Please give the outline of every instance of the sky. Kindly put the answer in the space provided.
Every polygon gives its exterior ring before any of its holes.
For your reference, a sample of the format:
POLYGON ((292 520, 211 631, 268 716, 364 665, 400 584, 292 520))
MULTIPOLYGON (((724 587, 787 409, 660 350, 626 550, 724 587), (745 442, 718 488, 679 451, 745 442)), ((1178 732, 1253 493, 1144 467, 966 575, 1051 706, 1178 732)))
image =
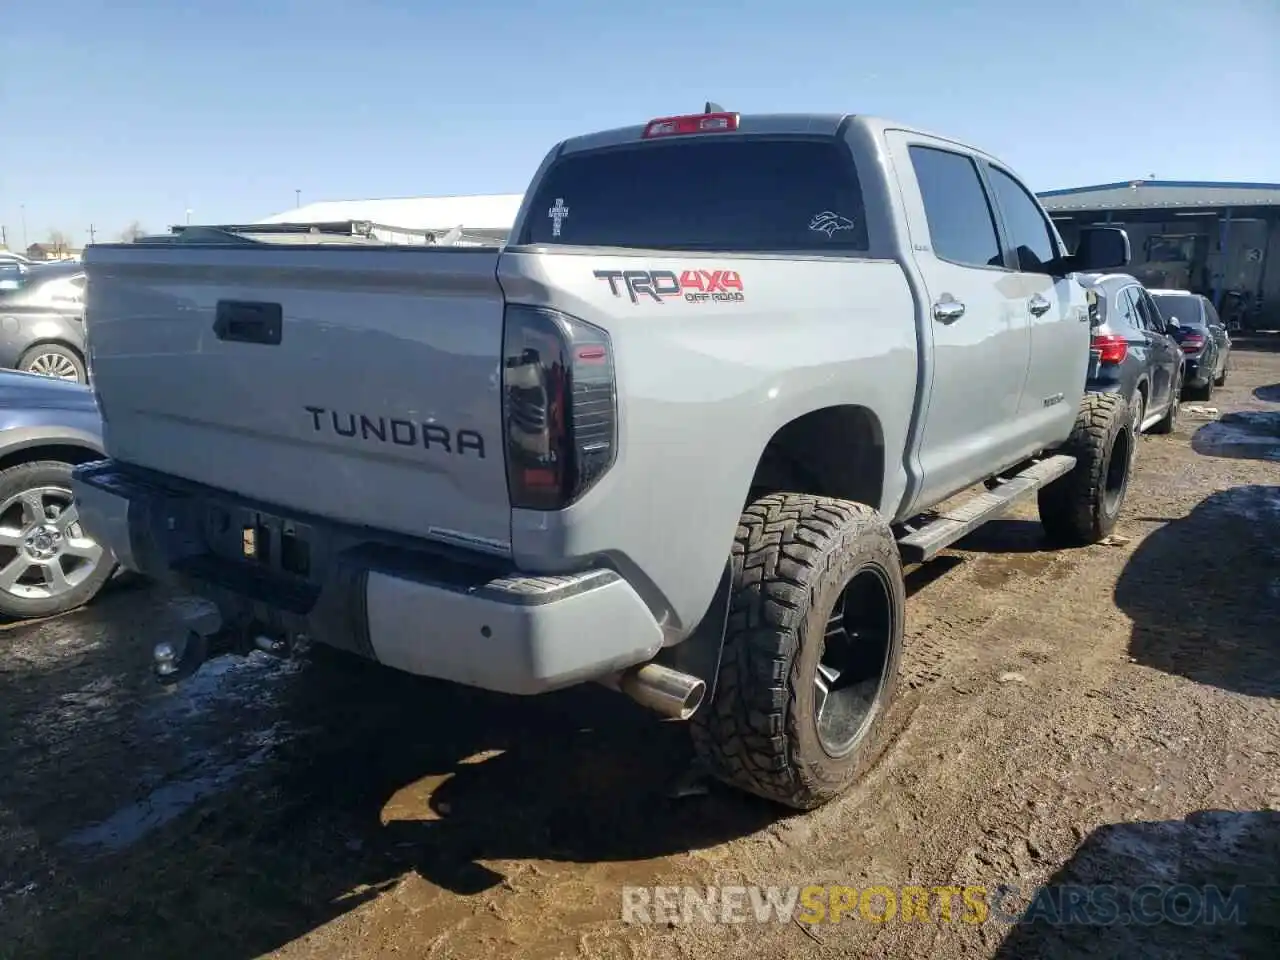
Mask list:
POLYGON ((15 249, 60 230, 75 243, 115 239, 134 220, 152 232, 185 222, 246 222, 308 202, 329 199, 523 192, 545 153, 563 137, 700 109, 708 98, 738 112, 832 111, 880 115, 965 140, 1007 161, 1037 190, 1141 178, 1280 182, 1280 0, 769 0, 648 0, 634 5, 598 0, 216 0, 62 0, 53 4, 0 0, 0 222, 15 249))

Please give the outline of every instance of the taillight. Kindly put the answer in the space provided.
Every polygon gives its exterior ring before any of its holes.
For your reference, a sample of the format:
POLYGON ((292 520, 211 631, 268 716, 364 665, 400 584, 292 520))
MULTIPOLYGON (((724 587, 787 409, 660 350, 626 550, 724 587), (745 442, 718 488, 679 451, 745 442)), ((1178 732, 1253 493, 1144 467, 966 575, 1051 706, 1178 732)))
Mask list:
POLYGON ((663 136, 734 131, 738 129, 740 117, 739 113, 721 112, 661 118, 650 121, 646 126, 643 135, 645 139, 663 136))
POLYGON ((607 333, 578 319, 546 308, 509 304, 504 315, 503 403, 508 485, 512 507, 556 511, 574 502, 613 465, 617 444, 617 415, 613 357, 607 333))
POLYGON ((1196 353, 1203 349, 1205 343, 1205 339, 1202 335, 1196 334, 1188 334, 1183 336, 1180 342, 1181 347, 1184 353, 1196 353))
POLYGON ((1096 334, 1092 336, 1091 350, 1098 353, 1100 362, 1105 363, 1121 363, 1127 355, 1127 343, 1124 337, 1116 334, 1096 334))

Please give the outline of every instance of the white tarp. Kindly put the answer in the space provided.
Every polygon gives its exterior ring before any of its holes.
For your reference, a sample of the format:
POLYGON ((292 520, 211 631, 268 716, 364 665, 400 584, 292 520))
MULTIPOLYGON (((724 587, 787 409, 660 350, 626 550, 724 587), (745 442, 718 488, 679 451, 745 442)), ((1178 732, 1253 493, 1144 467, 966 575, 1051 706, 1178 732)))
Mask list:
POLYGON ((255 222, 262 223, 330 223, 346 221, 364 221, 414 231, 430 231, 444 233, 461 225, 465 231, 509 231, 523 199, 522 194, 442 197, 420 197, 316 202, 282 212, 255 222))

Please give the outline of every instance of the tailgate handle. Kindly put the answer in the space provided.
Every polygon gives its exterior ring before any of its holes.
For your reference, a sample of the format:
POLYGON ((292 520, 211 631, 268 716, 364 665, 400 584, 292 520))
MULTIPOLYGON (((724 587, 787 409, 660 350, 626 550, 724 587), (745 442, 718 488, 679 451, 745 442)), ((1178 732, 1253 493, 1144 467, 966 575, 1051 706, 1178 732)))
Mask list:
POLYGON ((277 303, 219 300, 216 305, 214 331, 219 340, 270 345, 280 345, 282 336, 282 307, 277 303))

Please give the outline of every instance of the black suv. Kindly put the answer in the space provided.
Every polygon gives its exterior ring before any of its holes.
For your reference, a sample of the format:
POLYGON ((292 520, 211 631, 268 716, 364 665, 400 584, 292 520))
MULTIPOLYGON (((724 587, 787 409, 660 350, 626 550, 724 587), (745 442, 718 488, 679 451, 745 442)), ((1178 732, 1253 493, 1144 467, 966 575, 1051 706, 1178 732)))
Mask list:
POLYGON ((88 382, 85 359, 84 294, 85 277, 83 266, 77 263, 26 263, 0 260, 0 366, 82 383, 88 382))
POLYGON ((1171 433, 1176 424, 1183 381, 1183 352, 1149 294, 1134 277, 1123 274, 1081 275, 1079 279, 1088 296, 1092 331, 1087 389, 1093 392, 1119 393, 1127 399, 1135 411, 1135 426, 1138 432, 1171 433))
POLYGON ((1231 340, 1212 303, 1204 296, 1186 291, 1157 289, 1150 292, 1169 328, 1172 336, 1178 341, 1185 357, 1185 372, 1184 387, 1188 399, 1207 401, 1212 398, 1214 387, 1225 385, 1228 375, 1231 345, 1231 340))

